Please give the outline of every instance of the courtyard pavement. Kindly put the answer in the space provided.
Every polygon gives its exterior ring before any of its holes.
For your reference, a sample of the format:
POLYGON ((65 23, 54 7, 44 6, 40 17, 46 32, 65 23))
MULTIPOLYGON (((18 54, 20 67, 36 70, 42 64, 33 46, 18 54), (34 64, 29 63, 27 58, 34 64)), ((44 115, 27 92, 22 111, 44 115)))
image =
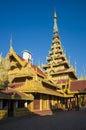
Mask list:
POLYGON ((52 115, 42 116, 34 115, 36 116, 26 116, 22 117, 12 118, 5 119, 0 121, 0 130, 86 130, 86 108, 78 111, 73 110, 69 111, 64 111, 56 112, 52 115))

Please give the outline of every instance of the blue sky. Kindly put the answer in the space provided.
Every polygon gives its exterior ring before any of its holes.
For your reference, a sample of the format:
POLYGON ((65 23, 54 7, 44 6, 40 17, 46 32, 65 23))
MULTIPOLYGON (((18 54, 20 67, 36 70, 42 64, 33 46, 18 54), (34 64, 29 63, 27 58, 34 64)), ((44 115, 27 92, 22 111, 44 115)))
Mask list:
POLYGON ((12 34, 13 43, 12 45, 14 49, 18 55, 22 56, 22 51, 25 50, 29 50, 32 54, 33 59, 33 63, 37 65, 42 63, 46 63, 46 56, 48 56, 48 53, 52 44, 53 28, 53 17, 54 11, 56 8, 57 16, 57 22, 59 30, 59 34, 61 41, 63 47, 66 53, 68 60, 70 56, 71 65, 75 67, 75 60, 76 62, 77 73, 80 77, 81 74, 86 77, 86 60, 85 56, 86 48, 86 0, 0 0, 0 53, 2 52, 3 57, 5 57, 9 50, 11 32, 12 34))

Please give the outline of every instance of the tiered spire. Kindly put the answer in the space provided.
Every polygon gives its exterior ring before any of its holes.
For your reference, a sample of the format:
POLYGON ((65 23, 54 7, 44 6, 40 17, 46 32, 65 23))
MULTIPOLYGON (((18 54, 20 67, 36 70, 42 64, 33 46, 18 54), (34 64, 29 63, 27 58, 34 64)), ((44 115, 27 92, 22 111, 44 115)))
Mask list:
POLYGON ((58 31, 57 20, 56 22, 57 18, 56 12, 54 12, 54 28, 53 37, 51 49, 49 52, 49 56, 47 57, 46 58, 48 62, 48 64, 43 65, 43 67, 48 75, 50 75, 51 79, 52 80, 56 82, 54 83, 59 83, 57 82, 61 81, 61 84, 64 80, 67 81, 70 79, 68 78, 73 79, 77 79, 74 69, 70 67, 70 63, 67 59, 62 47, 60 39, 58 35, 58 31))

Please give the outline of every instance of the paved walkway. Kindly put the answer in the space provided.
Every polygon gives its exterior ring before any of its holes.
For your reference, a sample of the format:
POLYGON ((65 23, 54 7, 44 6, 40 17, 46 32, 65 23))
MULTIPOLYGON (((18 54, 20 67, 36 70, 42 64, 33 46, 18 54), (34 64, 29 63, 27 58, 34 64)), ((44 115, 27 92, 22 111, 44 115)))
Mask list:
POLYGON ((0 130, 86 130, 86 109, 82 109, 84 110, 77 111, 71 110, 73 111, 59 112, 58 112, 52 115, 48 116, 27 116, 15 118, 10 118, 3 120, 0 121, 0 130))

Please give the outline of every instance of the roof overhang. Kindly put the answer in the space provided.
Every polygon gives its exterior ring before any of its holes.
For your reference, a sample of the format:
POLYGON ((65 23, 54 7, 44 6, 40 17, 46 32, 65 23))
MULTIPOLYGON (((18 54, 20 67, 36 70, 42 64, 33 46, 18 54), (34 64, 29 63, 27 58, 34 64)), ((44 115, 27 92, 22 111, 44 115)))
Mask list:
POLYGON ((19 100, 34 100, 34 98, 32 94, 28 94, 18 91, 16 91, 12 89, 7 89, 9 90, 1 90, 0 93, 0 99, 6 99, 19 100))

